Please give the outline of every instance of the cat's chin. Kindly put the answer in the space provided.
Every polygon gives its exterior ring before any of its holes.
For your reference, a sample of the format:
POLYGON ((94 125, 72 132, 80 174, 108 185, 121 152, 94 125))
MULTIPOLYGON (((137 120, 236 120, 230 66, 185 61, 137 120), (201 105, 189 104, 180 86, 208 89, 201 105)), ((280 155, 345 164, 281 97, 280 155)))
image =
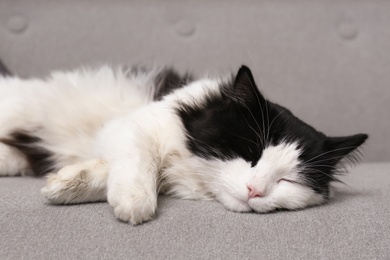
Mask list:
POLYGON ((282 196, 275 198, 277 197, 254 198, 249 200, 248 203, 249 207, 254 211, 258 213, 266 213, 274 211, 278 209, 293 210, 299 210, 304 208, 322 204, 326 201, 325 197, 322 195, 309 190, 310 189, 305 189, 306 193, 302 192, 294 198, 291 196, 286 197, 282 196))
POLYGON ((248 204, 242 203, 238 203, 234 205, 232 206, 233 205, 226 206, 228 205, 224 205, 227 209, 231 211, 244 213, 247 212, 252 212, 253 210, 248 204))
POLYGON ((254 210, 248 205, 249 204, 245 201, 243 201, 230 196, 225 196, 217 198, 228 210, 238 212, 250 212, 254 210))
POLYGON ((259 198, 261 199, 251 199, 245 202, 237 199, 232 199, 227 202, 225 201, 221 201, 226 208, 231 211, 244 213, 247 212, 266 213, 274 211, 277 207, 276 207, 271 203, 263 201, 260 201, 263 199, 259 198))
POLYGON ((258 201, 262 199, 252 199, 248 201, 248 205, 252 210, 253 211, 259 213, 267 213, 275 210, 277 208, 272 204, 273 203, 258 201))

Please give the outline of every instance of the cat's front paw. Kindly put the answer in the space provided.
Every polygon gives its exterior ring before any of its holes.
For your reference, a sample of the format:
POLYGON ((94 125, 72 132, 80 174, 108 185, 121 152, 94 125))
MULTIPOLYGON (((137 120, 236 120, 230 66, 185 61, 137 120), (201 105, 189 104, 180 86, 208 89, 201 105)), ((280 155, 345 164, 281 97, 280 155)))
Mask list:
POLYGON ((130 223, 134 225, 137 225, 150 220, 155 216, 157 207, 157 195, 147 194, 138 195, 132 194, 120 195, 120 197, 113 195, 109 193, 108 201, 112 207, 113 205, 115 215, 118 219, 124 222, 130 223))
MULTIPOLYGON (((41 189, 41 193, 50 203, 55 204, 66 204, 71 203, 74 199, 76 192, 71 192, 77 189, 76 185, 72 185, 71 179, 64 178, 58 174, 51 173, 47 177, 47 183, 45 187, 41 189)), ((82 187, 82 184, 78 185, 82 187)))
POLYGON ((105 162, 99 159, 95 159, 63 167, 57 174, 50 173, 47 178, 47 183, 45 187, 41 189, 41 193, 51 204, 68 204, 89 202, 104 201, 106 200, 106 180, 108 175, 108 171, 105 162))

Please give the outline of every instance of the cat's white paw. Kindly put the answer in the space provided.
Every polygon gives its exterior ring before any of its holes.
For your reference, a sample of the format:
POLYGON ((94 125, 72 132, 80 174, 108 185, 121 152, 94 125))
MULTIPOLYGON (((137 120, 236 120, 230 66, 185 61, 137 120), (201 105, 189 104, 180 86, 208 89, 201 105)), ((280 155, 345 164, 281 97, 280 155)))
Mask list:
POLYGON ((157 195, 144 193, 140 194, 127 194, 115 195, 109 192, 108 195, 108 201, 114 209, 115 216, 121 221, 130 223, 134 225, 140 224, 147 221, 151 220, 154 216, 156 212, 157 206, 157 195))
POLYGON ((45 187, 41 189, 41 193, 51 204, 66 204, 87 202, 102 201, 106 199, 106 181, 108 173, 104 162, 100 160, 91 160, 84 162, 67 166, 63 168, 56 174, 50 173, 47 178, 47 183, 45 187))
POLYGON ((75 185, 72 179, 56 174, 51 173, 47 177, 47 183, 45 187, 41 189, 41 193, 50 203, 55 204, 64 204, 71 203, 75 199, 77 192, 77 186, 83 185, 82 182, 78 182, 79 185, 75 185))

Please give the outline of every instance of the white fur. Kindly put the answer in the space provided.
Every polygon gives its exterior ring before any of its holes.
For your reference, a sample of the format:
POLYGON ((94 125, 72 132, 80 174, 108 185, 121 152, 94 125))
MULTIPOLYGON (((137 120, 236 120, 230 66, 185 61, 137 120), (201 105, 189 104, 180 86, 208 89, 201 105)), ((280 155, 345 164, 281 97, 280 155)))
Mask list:
POLYGON ((132 111, 150 102, 152 97, 153 77, 154 73, 148 76, 140 75, 129 80, 122 70, 113 70, 107 67, 103 67, 97 70, 83 70, 66 73, 54 73, 48 80, 22 80, 15 78, 0 78, 0 112, 0 136, 4 136, 15 129, 29 129, 34 130, 36 135, 45 139, 43 147, 52 151, 57 155, 58 167, 63 167, 67 165, 92 158, 95 144, 95 137, 97 133, 106 122, 112 118, 120 116, 132 111))
POLYGON ((56 174, 49 174, 46 187, 42 188, 41 192, 52 204, 66 204, 75 203, 106 201, 107 184, 107 180, 109 172, 106 163, 102 160, 91 160, 87 161, 67 166, 63 168, 56 174))
POLYGON ((248 203, 251 208, 257 212, 267 212, 278 208, 295 209, 301 208, 322 203, 324 199, 322 195, 316 193, 311 189, 304 185, 304 180, 300 179, 299 174, 299 156, 300 152, 296 143, 282 143, 276 146, 270 146, 263 151, 263 156, 254 169, 254 173, 249 181, 253 186, 264 194, 264 197, 249 198, 248 203))
MULTIPOLYGON (((47 80, 22 80, 14 78, 0 79, 0 137, 4 137, 15 129, 32 129, 35 135, 45 140, 43 146, 56 154, 57 168, 65 167, 55 175, 49 175, 47 186, 41 192, 51 203, 60 204, 107 200, 114 209, 115 214, 120 220, 136 224, 152 219, 156 212, 157 202, 157 195, 159 191, 184 199, 217 199, 230 210, 242 212, 252 211, 265 212, 279 208, 294 209, 321 203, 324 199, 300 183, 297 170, 299 151, 296 144, 283 144, 267 147, 257 165, 252 168, 250 164, 241 159, 227 161, 202 159, 192 154, 186 147, 186 134, 181 121, 174 110, 183 103, 201 107, 207 95, 219 93, 217 80, 207 79, 195 82, 184 88, 176 91, 159 102, 152 102, 153 92, 153 80, 159 70, 131 77, 121 70, 116 71, 106 67, 97 70, 83 70, 70 73, 57 73, 47 80), (249 184, 263 193, 263 197, 249 198, 249 184), (295 182, 278 181, 284 178, 295 182)), ((14 150, 0 143, 0 175, 15 175, 29 170, 27 164, 23 157, 14 150)))
POLYGON ((0 176, 7 176, 24 175, 27 173, 29 173, 29 169, 28 164, 24 157, 16 150, 2 143, 0 143, 0 176))

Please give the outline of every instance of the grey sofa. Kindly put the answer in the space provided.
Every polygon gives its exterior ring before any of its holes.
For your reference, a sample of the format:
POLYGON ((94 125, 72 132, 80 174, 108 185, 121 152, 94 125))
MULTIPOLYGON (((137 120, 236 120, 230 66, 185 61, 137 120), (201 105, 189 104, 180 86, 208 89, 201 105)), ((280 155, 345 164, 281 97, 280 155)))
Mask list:
POLYGON ((231 73, 244 63, 251 67, 262 90, 269 98, 286 106, 301 118, 330 135, 344 135, 364 132, 371 136, 363 150, 364 158, 362 164, 352 169, 343 179, 346 185, 336 184, 336 195, 328 204, 295 212, 283 211, 267 214, 240 214, 227 211, 218 202, 188 201, 160 197, 158 215, 155 220, 136 227, 116 221, 109 204, 101 203, 67 206, 50 206, 38 193, 46 180, 37 178, 0 178, 0 259, 247 259, 390 259, 390 139, 387 132, 390 127, 390 1, 341 0, 337 1, 311 0, 282 1, 262 0, 159 1, 91 0, 50 1, 46 0, 2 0, 0 4, 0 57, 11 71, 23 77, 45 76, 52 70, 73 68, 84 65, 97 66, 104 63, 150 65, 154 63, 173 65, 183 72, 188 70, 198 75, 231 73))

